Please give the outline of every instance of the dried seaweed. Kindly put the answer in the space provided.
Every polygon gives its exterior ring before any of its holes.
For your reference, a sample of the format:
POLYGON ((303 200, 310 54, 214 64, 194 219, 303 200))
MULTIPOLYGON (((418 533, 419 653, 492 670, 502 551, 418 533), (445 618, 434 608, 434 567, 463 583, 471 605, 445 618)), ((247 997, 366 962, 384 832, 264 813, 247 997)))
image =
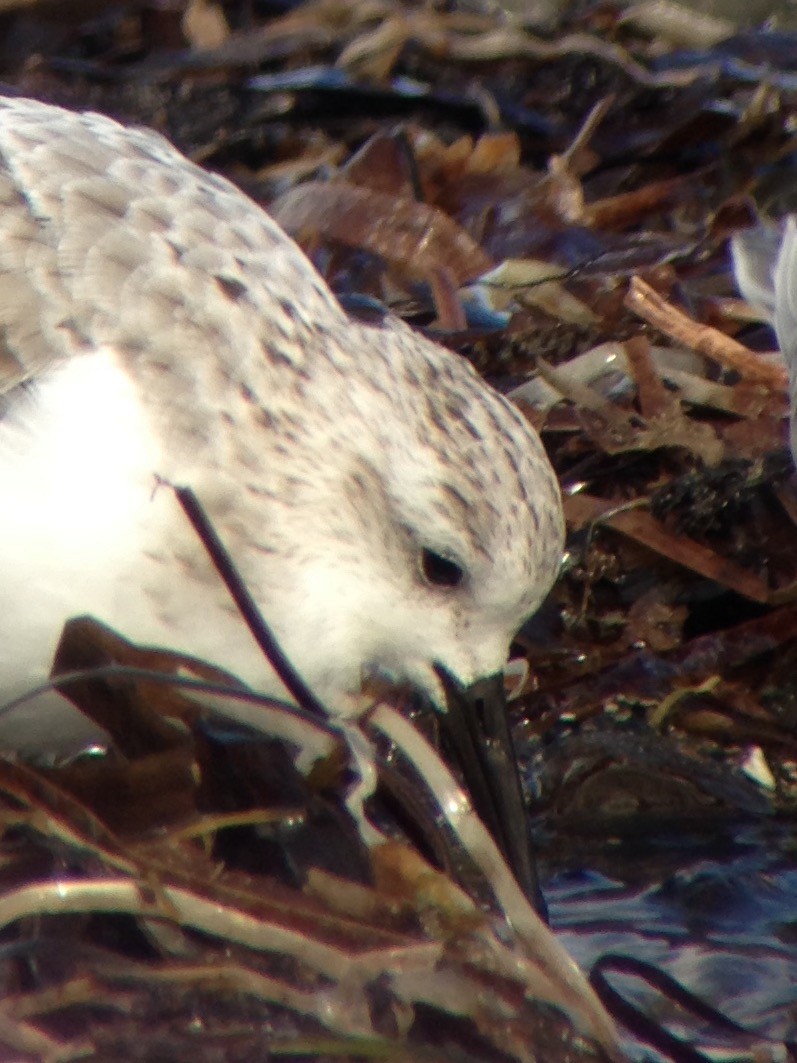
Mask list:
POLYGON ((350 776, 362 772, 364 752, 342 727, 310 719, 293 708, 265 703, 258 732, 237 728, 218 715, 224 698, 246 697, 245 691, 227 687, 224 695, 195 680, 178 684, 168 674, 140 667, 146 652, 85 621, 68 629, 59 652, 59 685, 104 722, 113 735, 127 735, 127 758, 112 749, 45 772, 0 760, 0 811, 4 856, 0 921, 7 943, 1 963, 0 1041, 19 1054, 49 1060, 130 1056, 134 1043, 130 1020, 146 1035, 148 1059, 170 1044, 179 1057, 186 1052, 198 1007, 207 1036, 201 1058, 273 1051, 357 1059, 369 1045, 385 1058, 401 1058, 414 1045, 436 1060, 459 1046, 462 1057, 531 1060, 554 1040, 563 1059, 619 1058, 611 1022, 552 935, 535 915, 457 785, 415 729, 387 705, 370 712, 367 726, 392 776, 406 760, 409 791, 428 786, 428 803, 405 808, 404 821, 446 819, 438 828, 451 869, 466 863, 472 895, 493 898, 485 908, 417 853, 383 809, 379 830, 367 823, 350 776), (193 721, 165 757, 148 716, 193 721), (73 667, 92 653, 123 666, 92 679, 84 668, 77 684, 73 667), (109 688, 121 683, 149 710, 131 719, 109 688), (437 1056, 427 1026, 430 1011, 449 1026, 437 1056), (307 775, 297 768, 319 748, 319 734, 327 736, 326 765, 315 758, 307 775), (583 1033, 595 1038, 606 1050, 589 1047, 583 1033), (152 793, 173 803, 168 814, 152 793), (108 800, 110 792, 123 797, 123 808, 108 800))

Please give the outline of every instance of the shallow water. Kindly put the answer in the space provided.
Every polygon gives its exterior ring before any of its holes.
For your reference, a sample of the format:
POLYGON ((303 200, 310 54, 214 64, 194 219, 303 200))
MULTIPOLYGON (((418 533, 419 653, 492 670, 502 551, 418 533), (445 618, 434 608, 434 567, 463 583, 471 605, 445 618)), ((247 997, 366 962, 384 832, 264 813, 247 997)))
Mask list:
MULTIPOLYGON (((552 924, 574 958, 588 970, 603 954, 619 953, 653 963, 740 1024, 774 1039, 797 1039, 797 830, 794 822, 768 822, 726 826, 696 833, 661 832, 640 842, 617 843, 609 874, 604 870, 572 869, 555 873, 545 886, 552 924)), ((701 1048, 712 1042, 712 1034, 695 1019, 686 1018, 640 980, 612 974, 611 983, 650 1014, 671 1018, 670 1028, 701 1048)), ((660 1058, 630 1041, 633 1059, 660 1058)), ((744 1050, 732 1058, 746 1058, 744 1050)))

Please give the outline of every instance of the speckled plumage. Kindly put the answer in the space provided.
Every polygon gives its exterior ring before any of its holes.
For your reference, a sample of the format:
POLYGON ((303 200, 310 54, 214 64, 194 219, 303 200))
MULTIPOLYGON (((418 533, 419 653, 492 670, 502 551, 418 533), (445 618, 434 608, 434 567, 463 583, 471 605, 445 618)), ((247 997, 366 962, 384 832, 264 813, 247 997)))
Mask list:
POLYGON ((195 488, 290 657, 322 698, 341 711, 356 709, 363 675, 385 672, 440 695, 431 664, 438 660, 465 683, 500 669, 516 628, 534 611, 554 580, 563 544, 559 490, 537 436, 512 405, 484 384, 467 363, 390 318, 376 327, 350 320, 300 250, 263 211, 228 182, 191 164, 159 136, 92 114, 78 115, 21 98, 0 100, 0 483, 4 513, 0 533, 0 695, 18 691, 45 673, 62 623, 69 614, 92 612, 135 640, 177 648, 217 663, 263 689, 279 689, 168 490, 152 491, 156 476, 195 488), (428 586, 421 573, 420 552, 424 546, 457 560, 466 573, 459 588, 428 586))

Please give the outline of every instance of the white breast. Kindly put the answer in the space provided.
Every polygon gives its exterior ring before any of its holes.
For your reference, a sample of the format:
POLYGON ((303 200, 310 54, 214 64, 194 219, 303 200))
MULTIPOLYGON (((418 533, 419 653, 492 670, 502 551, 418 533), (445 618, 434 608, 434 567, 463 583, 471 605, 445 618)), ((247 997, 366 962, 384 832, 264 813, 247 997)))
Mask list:
POLYGON ((111 352, 101 351, 64 361, 13 395, 11 407, 0 423, 0 491, 4 500, 4 517, 0 532, 4 558, 22 563, 33 554, 38 569, 51 557, 53 571, 61 571, 65 563, 81 570, 87 558, 109 563, 126 555, 138 531, 134 523, 143 492, 153 488, 153 475, 159 463, 158 447, 146 424, 132 381, 118 366, 111 352))
MULTIPOLYGON (((185 649, 219 662, 228 652, 244 673, 263 672, 263 663, 169 488, 156 487, 162 460, 157 439, 132 382, 110 350, 101 350, 62 362, 14 395, 0 422, 0 496, 3 500, 0 540, 3 576, 0 586, 0 615, 6 618, 0 650, 0 703, 45 680, 64 622, 71 616, 88 613, 114 626, 133 640, 185 649)), ((0 720, 0 742, 35 748, 42 733, 35 706, 0 720)), ((75 720, 65 709, 60 721, 54 721, 51 708, 47 715, 47 745, 53 744, 53 731, 70 731, 75 720)))

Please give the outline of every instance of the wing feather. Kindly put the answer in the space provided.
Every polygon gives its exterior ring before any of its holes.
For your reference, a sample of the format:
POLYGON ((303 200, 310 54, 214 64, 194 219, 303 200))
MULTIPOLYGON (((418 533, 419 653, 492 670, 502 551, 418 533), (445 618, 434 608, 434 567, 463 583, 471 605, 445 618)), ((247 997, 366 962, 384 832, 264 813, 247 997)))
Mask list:
POLYGON ((247 360, 262 360, 269 345, 281 348, 284 364, 297 365, 314 345, 297 341, 297 332, 313 332, 318 322, 344 322, 342 309, 302 253, 264 211, 229 182, 190 163, 159 135, 143 129, 127 129, 104 116, 68 112, 21 98, 0 98, 0 395, 62 360, 108 344, 134 359, 145 349, 154 360, 180 360, 201 334, 210 339, 227 372, 245 377, 247 360), (300 315, 291 307, 296 291, 303 292, 300 315))

